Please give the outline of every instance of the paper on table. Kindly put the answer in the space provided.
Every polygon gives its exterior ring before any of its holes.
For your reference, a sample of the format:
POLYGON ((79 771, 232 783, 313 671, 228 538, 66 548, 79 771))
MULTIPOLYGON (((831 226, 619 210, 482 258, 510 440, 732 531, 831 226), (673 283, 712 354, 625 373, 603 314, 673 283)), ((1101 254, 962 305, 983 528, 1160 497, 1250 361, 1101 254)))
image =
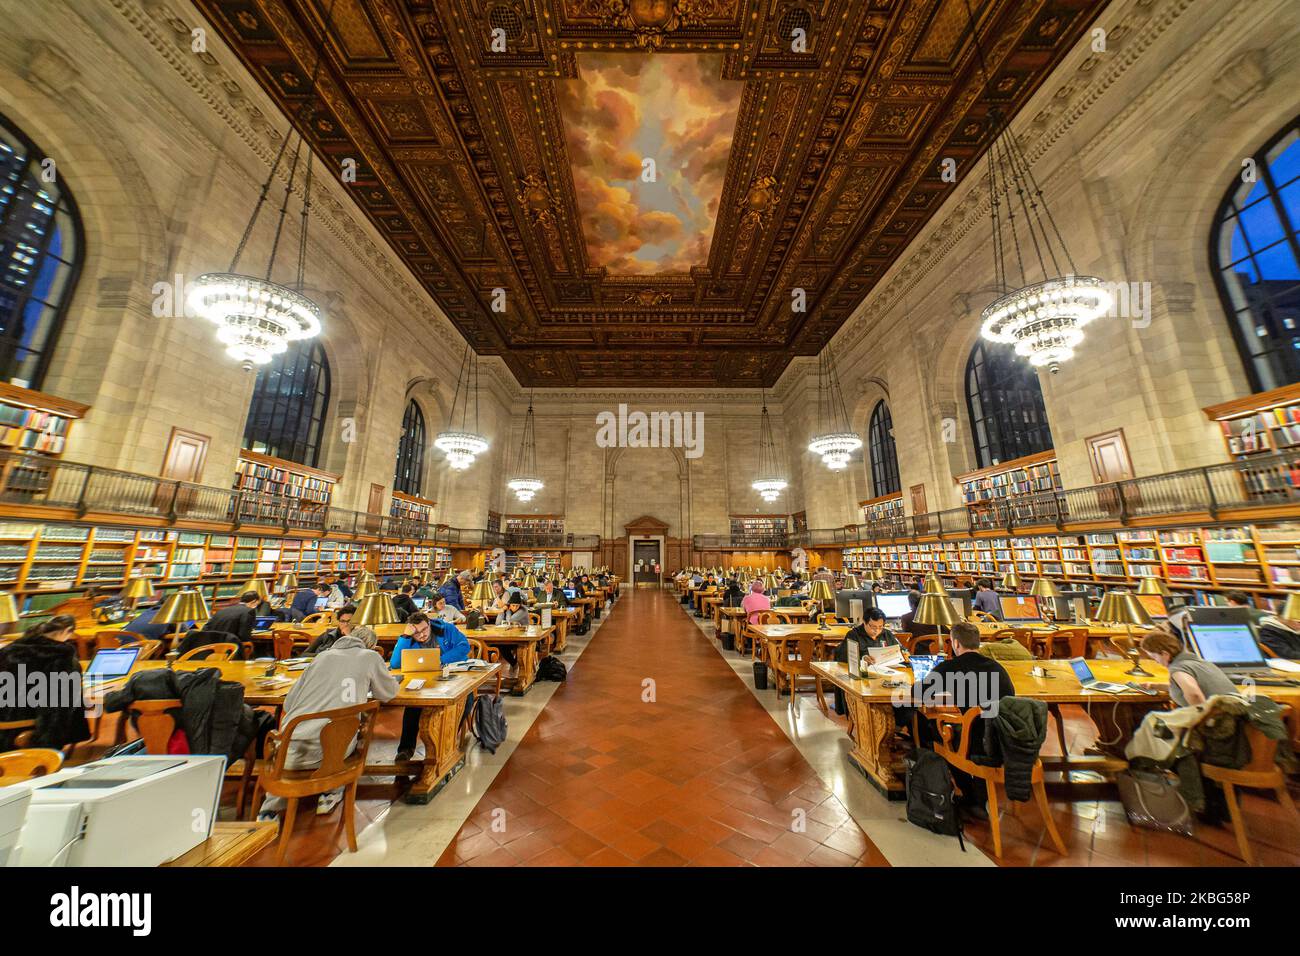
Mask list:
POLYGON ((1300 673, 1300 662, 1287 659, 1269 659, 1267 662, 1270 667, 1276 670, 1291 673, 1300 673))

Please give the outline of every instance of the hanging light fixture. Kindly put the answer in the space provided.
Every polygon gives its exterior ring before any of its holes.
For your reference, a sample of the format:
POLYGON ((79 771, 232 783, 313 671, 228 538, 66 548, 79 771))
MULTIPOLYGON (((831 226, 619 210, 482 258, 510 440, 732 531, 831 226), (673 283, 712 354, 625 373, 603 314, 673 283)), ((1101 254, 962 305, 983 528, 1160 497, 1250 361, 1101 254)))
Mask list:
POLYGON ((778 466, 774 435, 768 410, 763 393, 760 432, 760 460, 759 477, 753 481, 751 487, 760 494, 765 502, 774 502, 788 486, 788 482, 781 475, 782 471, 778 466))
POLYGON ((521 502, 530 502, 537 492, 543 489, 544 485, 538 474, 536 455, 534 412, 531 393, 524 424, 521 445, 514 472, 515 476, 507 482, 507 486, 521 502))
POLYGON ((863 443, 860 437, 851 430, 831 352, 829 347, 822 352, 819 362, 817 430, 808 445, 808 450, 821 456, 823 462, 830 470, 837 471, 845 469, 853 453, 860 449, 863 443))
MULTIPOLYGON (((1084 337, 1083 327, 1109 311, 1115 299, 1104 282, 1096 277, 1077 275, 1073 260, 1024 153, 997 107, 991 109, 993 141, 987 153, 995 278, 1000 295, 982 311, 982 335, 986 340, 1011 345, 1035 367, 1046 366, 1051 373, 1059 371, 1060 363, 1071 358, 1084 337), (1034 259, 1042 279, 1034 282, 1034 259)), ((990 83, 988 68, 970 4, 967 0, 968 21, 986 89, 990 83)))
POLYGON ((435 447, 444 453, 450 467, 456 470, 464 470, 474 463, 477 456, 487 451, 489 443, 478 431, 478 388, 476 356, 467 343, 458 375, 456 390, 448 423, 450 427, 437 435, 433 443, 435 447), (468 407, 470 401, 471 381, 475 408, 473 431, 469 430, 468 407), (460 409, 460 427, 456 429, 458 405, 460 409), (462 382, 464 386, 464 394, 462 403, 462 382))
MULTIPOLYGON (((296 130, 308 128, 314 117, 316 89, 323 58, 323 49, 318 46, 307 96, 296 122, 291 124, 257 199, 227 272, 201 274, 191 285, 186 301, 190 312, 217 325, 217 339, 226 346, 227 355, 243 363, 245 370, 267 363, 287 349, 289 342, 316 337, 321 332, 321 310, 303 293, 312 179, 312 154, 301 133, 297 134, 288 169, 288 177, 265 270, 261 277, 239 272, 238 266, 296 130), (299 157, 305 153, 303 167, 304 183, 296 271, 292 286, 275 282, 272 278, 290 201, 299 172, 299 157)), ((331 0, 323 31, 328 34, 335 0, 331 0)))

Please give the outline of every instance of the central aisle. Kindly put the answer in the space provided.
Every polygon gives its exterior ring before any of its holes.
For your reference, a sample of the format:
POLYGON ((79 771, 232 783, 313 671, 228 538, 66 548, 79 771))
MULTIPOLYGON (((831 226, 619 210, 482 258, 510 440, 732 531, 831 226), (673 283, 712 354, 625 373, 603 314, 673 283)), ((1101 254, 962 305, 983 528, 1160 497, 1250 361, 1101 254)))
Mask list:
POLYGON ((608 618, 441 857, 438 865, 500 866, 505 865, 889 865, 668 591, 626 588, 608 618))

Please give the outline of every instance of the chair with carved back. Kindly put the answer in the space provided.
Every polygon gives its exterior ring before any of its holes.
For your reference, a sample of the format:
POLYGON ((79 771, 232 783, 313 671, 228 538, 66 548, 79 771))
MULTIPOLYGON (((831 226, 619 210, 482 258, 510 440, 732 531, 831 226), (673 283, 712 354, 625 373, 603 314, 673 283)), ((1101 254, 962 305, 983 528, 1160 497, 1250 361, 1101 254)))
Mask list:
MULTIPOLYGON (((750 641, 751 660, 759 660, 763 652, 763 640, 755 633, 748 629, 751 622, 746 619, 741 619, 741 633, 744 639, 750 641)), ((788 619, 783 619, 777 610, 756 611, 749 616, 752 620, 752 624, 763 625, 788 623, 788 619)))
POLYGON ((976 609, 972 609, 969 616, 969 621, 976 623, 1001 623, 996 616, 988 612, 976 609))
MULTIPOLYGON (((468 638, 470 658, 487 661, 489 663, 499 663, 501 659, 498 649, 485 644, 480 640, 473 638, 468 638)), ((501 692, 504 674, 504 668, 498 670, 496 680, 496 693, 499 697, 501 692)))
POLYGON ((143 635, 124 629, 102 629, 95 633, 93 650, 116 649, 124 645, 136 644, 147 640, 143 635))
POLYGON ((811 666, 816 659, 816 640, 810 634, 777 639, 772 642, 772 665, 776 675, 776 686, 779 697, 783 681, 788 687, 791 708, 797 710, 797 698, 800 680, 811 681, 818 705, 823 714, 829 713, 822 691, 822 686, 811 666))
POLYGON ((37 723, 35 717, 8 721, 0 721, 0 736, 10 732, 14 732, 12 747, 16 749, 28 748, 35 736, 35 730, 37 723))
POLYGON ((239 646, 234 643, 220 642, 193 648, 178 657, 175 662, 180 662, 198 659, 213 662, 232 661, 239 651, 239 646))
POLYGON ((304 651, 315 640, 315 636, 308 632, 288 628, 272 630, 272 654, 275 659, 282 660, 297 656, 299 651, 304 651))
POLYGON ((253 807, 259 806, 262 793, 284 798, 287 802, 276 858, 277 865, 283 863, 292 834, 299 800, 304 797, 320 795, 340 788, 344 789, 343 819, 349 851, 356 852, 355 806, 357 785, 363 773, 379 707, 378 702, 369 702, 331 710, 297 715, 266 737, 266 755, 254 792, 253 807), (315 768, 294 769, 286 766, 293 734, 300 724, 318 720, 326 721, 319 731, 321 763, 315 768))
POLYGON ((893 635, 910 655, 937 655, 951 652, 950 639, 945 633, 924 633, 910 634, 906 632, 900 632, 893 635))
POLYGON ((999 641, 1009 638, 1013 639, 1032 655, 1034 651, 1034 637, 1033 632, 1025 628, 1002 628, 989 637, 988 641, 999 641))
POLYGON ((304 617, 299 623, 306 625, 313 625, 320 624, 329 627, 337 625, 336 612, 331 610, 327 610, 310 614, 304 617))
POLYGON ((43 776, 58 770, 62 765, 64 758, 63 753, 57 750, 40 748, 38 749, 19 749, 0 753, 0 787, 6 786, 43 776))
MULTIPOLYGON (((983 733, 974 726, 981 715, 980 707, 973 707, 959 713, 953 708, 922 708, 922 715, 934 722, 939 738, 934 744, 934 750, 954 768, 985 781, 988 798, 987 808, 995 858, 1001 859, 1002 849, 999 805, 997 791, 999 785, 1005 786, 1005 769, 1000 766, 987 766, 970 759, 969 750, 974 733, 983 733)), ((1067 851, 1052 816, 1046 793, 1041 759, 1036 758, 1031 777, 1031 785, 1035 800, 1052 845, 1060 855, 1067 856, 1067 851)))
POLYGON ((1054 631, 1032 632, 1033 654, 1042 659, 1066 659, 1087 656, 1089 631, 1085 628, 1062 628, 1054 631))
POLYGON ((140 640, 121 645, 121 649, 132 648, 138 648, 140 652, 136 659, 137 662, 146 660, 155 659, 159 657, 162 651, 163 645, 162 641, 150 639, 140 639, 140 640))
MULTIPOLYGON (((1220 784, 1223 788, 1236 840, 1243 860, 1249 865, 1254 865, 1254 856, 1251 849, 1236 791, 1240 787, 1262 790, 1272 790, 1283 808, 1300 829, 1300 813, 1288 791, 1285 775, 1276 762, 1277 741, 1268 738, 1253 724, 1245 723, 1244 730, 1251 754, 1250 762, 1239 768, 1221 767, 1202 762, 1201 771, 1203 776, 1220 784)), ((1292 708, 1282 707, 1284 720, 1288 717, 1292 708)))

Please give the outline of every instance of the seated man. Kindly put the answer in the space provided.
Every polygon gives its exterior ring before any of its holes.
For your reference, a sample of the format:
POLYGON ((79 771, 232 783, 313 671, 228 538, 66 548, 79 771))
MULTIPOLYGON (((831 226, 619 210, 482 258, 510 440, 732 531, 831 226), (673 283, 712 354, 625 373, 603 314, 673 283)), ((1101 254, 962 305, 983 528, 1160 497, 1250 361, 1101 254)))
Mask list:
MULTIPOLYGON (((319 653, 303 672, 285 697, 282 727, 298 715, 339 709, 364 702, 370 697, 379 702, 391 700, 398 692, 400 682, 385 669, 383 658, 374 650, 378 638, 370 627, 361 626, 334 641, 330 647, 319 653)), ((289 751, 284 765, 288 769, 309 769, 319 766, 323 755, 319 735, 326 722, 312 720, 299 725, 288 743, 289 751)), ((258 821, 274 820, 286 804, 283 798, 266 796, 258 814, 258 821)), ((329 814, 341 801, 344 792, 342 788, 321 795, 315 812, 319 815, 329 814)), ((348 752, 355 748, 355 740, 348 752)))
MULTIPOLYGON (((396 642, 390 660, 390 669, 400 670, 403 650, 426 649, 435 645, 439 646, 441 663, 446 664, 468 660, 470 647, 468 639, 455 625, 445 621, 430 618, 422 612, 416 612, 408 617, 403 635, 396 642)), ((401 735, 396 758, 398 762, 408 761, 412 759, 419 731, 420 708, 408 707, 404 710, 401 735)))
POLYGON ((467 618, 460 610, 448 604, 444 595, 437 593, 434 598, 433 610, 430 616, 449 623, 456 624, 464 622, 467 618))
POLYGON ((319 599, 328 599, 331 587, 319 582, 314 588, 302 588, 295 594, 289 609, 289 617, 291 621, 300 622, 306 617, 316 612, 319 599))
POLYGON ((413 586, 409 584, 404 584, 399 593, 393 600, 394 605, 398 614, 401 619, 405 619, 418 610, 413 600, 415 590, 413 586))
POLYGON ((1003 618, 1000 601, 990 579, 983 578, 978 581, 977 591, 972 604, 972 610, 985 612, 1001 622, 1003 618))
MULTIPOLYGON (((165 641, 170 633, 175 629, 175 625, 153 623, 155 616, 161 608, 161 603, 151 607, 140 609, 138 615, 123 629, 147 639, 165 641)), ((192 622, 184 622, 180 628, 183 632, 192 626, 192 622)), ((128 634, 127 639, 132 640, 128 634)))
POLYGON ((542 604, 552 604, 559 608, 567 607, 567 599, 562 589, 554 579, 546 578, 534 593, 536 602, 542 604))
POLYGON ((307 656, 314 656, 334 645, 341 638, 347 636, 353 632, 352 620, 357 609, 351 605, 345 605, 336 612, 336 626, 326 630, 309 645, 306 651, 307 656))
MULTIPOLYGON (((890 646, 895 646, 899 643, 886 625, 886 617, 883 611, 874 607, 865 610, 863 622, 850 629, 834 651, 833 660, 848 664, 849 641, 856 641, 860 655, 867 655, 872 648, 879 649, 890 646)), ((836 713, 843 715, 847 712, 843 693, 837 686, 834 690, 834 704, 836 713)))
POLYGON ((217 610, 204 625, 202 629, 189 631, 176 649, 180 654, 213 643, 233 642, 241 647, 246 642, 251 642, 256 616, 256 610, 262 601, 257 592, 249 590, 241 594, 237 602, 217 610))

